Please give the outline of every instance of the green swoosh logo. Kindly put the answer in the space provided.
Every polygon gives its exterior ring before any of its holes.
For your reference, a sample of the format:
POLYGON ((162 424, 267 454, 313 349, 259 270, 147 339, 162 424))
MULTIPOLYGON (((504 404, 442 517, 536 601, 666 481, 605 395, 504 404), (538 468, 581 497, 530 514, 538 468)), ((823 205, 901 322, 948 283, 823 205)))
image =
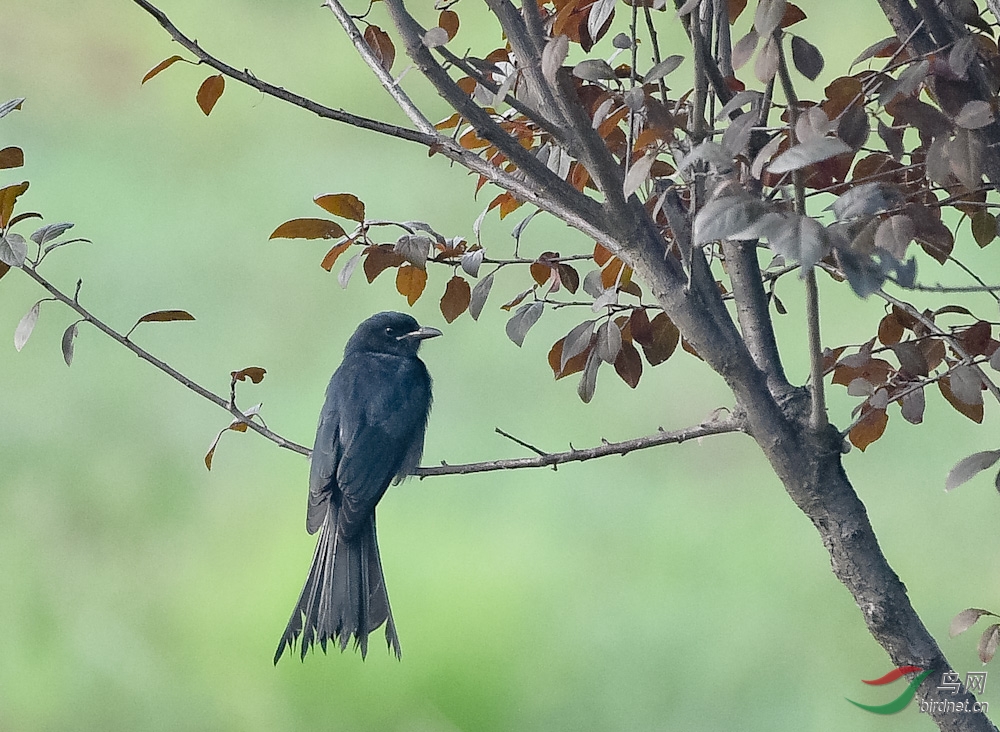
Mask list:
POLYGON ((906 707, 914 697, 918 688, 925 679, 933 672, 932 668, 924 671, 912 680, 908 686, 899 697, 889 703, 882 705, 866 705, 847 699, 851 703, 860 708, 873 713, 886 715, 897 713, 906 707))

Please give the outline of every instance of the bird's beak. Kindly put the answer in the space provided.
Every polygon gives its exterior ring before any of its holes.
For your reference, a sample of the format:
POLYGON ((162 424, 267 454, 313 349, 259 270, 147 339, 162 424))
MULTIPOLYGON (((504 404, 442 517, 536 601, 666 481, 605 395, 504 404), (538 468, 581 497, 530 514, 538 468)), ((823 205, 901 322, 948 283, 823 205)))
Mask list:
POLYGON ((419 341, 443 335, 441 331, 435 328, 427 326, 424 326, 398 337, 397 340, 414 340, 419 341))

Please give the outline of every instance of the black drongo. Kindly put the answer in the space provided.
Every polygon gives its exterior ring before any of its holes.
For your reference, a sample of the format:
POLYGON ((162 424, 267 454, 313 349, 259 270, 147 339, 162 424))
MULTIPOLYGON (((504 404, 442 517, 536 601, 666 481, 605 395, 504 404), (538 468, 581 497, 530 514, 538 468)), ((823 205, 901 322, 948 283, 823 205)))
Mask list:
POLYGON ((311 458, 307 523, 309 533, 320 532, 308 577, 274 657, 275 665, 286 647, 291 647, 301 634, 300 652, 303 660, 310 646, 319 643, 325 652, 328 640, 345 649, 352 634, 364 659, 369 634, 385 622, 387 643, 399 658, 401 651, 391 613, 376 540, 375 507, 389 485, 409 475, 419 465, 431 400, 431 379, 417 352, 422 340, 442 334, 437 328, 421 327, 410 315, 384 311, 362 322, 346 345, 343 361, 330 380, 311 458))

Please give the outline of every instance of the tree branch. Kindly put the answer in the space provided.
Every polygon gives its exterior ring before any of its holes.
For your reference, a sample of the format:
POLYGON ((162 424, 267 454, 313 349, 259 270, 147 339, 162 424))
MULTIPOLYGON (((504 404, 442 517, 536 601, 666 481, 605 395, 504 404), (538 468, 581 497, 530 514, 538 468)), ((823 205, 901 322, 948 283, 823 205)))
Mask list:
POLYGON ((311 453, 309 449, 286 439, 243 414, 230 400, 218 395, 189 378, 136 344, 131 340, 96 317, 78 303, 76 298, 68 296, 44 278, 32 267, 26 264, 21 269, 55 298, 76 312, 83 320, 92 325, 112 339, 195 393, 222 408, 251 429, 279 446, 307 456, 311 453))
POLYGON ((487 0, 487 4, 500 22, 529 84, 544 108, 551 108, 551 113, 556 114, 563 128, 561 137, 570 152, 587 170, 607 200, 621 199, 622 172, 578 102, 572 82, 565 71, 558 73, 554 84, 550 84, 541 70, 541 55, 545 40, 544 30, 536 0, 525 0, 522 9, 524 20, 510 0, 487 0))
POLYGON ((742 420, 730 418, 670 432, 664 431, 652 435, 614 443, 607 442, 591 448, 575 449, 559 453, 549 453, 533 457, 489 461, 459 465, 450 465, 443 462, 440 466, 418 467, 413 474, 421 479, 432 476, 464 474, 526 468, 548 467, 573 462, 580 462, 612 455, 625 455, 631 452, 667 444, 675 444, 712 435, 743 431, 742 420))
MULTIPOLYGON (((518 190, 505 186, 519 197, 557 215, 586 234, 599 240, 603 238, 600 207, 598 203, 572 187, 521 146, 520 142, 505 131, 459 87, 435 59, 423 41, 425 31, 407 10, 401 0, 386 0, 385 5, 406 46, 407 53, 442 98, 475 128, 478 135, 493 144, 518 168, 519 176, 507 175, 510 180, 518 182, 518 190)), ((449 146, 465 152, 462 148, 446 138, 442 138, 449 146)), ((460 160, 467 167, 466 161, 460 160)))
POLYGON ((190 52, 202 63, 233 79, 278 99, 307 110, 318 116, 408 141, 430 146, 436 141, 437 135, 430 135, 329 107, 259 79, 248 71, 241 71, 219 60, 201 48, 198 43, 185 35, 175 26, 163 12, 147 0, 132 0, 138 5, 155 18, 173 39, 190 52))
MULTIPOLYGON (((635 451, 668 444, 675 444, 712 435, 743 431, 742 420, 730 418, 670 432, 662 431, 655 434, 614 443, 607 442, 591 448, 575 449, 559 453, 543 453, 537 457, 494 460, 465 464, 448 464, 443 462, 438 466, 418 467, 412 474, 422 479, 426 477, 552 466, 573 462, 580 462, 613 455, 624 455, 635 451)), ((61 291, 26 263, 21 269, 60 302, 75 311, 83 320, 193 392, 223 409, 249 428, 281 447, 309 457, 311 449, 287 439, 243 414, 235 405, 232 399, 227 399, 202 386, 152 354, 95 316, 74 298, 61 291)))
MULTIPOLYGON (((547 195, 517 176, 508 173, 460 146, 448 137, 404 128, 327 107, 316 102, 261 80, 249 72, 241 72, 204 51, 197 43, 186 36, 157 8, 146 0, 132 0, 138 5, 151 14, 175 40, 204 63, 232 79, 273 97, 310 111, 318 116, 423 145, 487 179, 492 183, 512 193, 520 199, 556 216, 589 237, 600 240, 603 230, 594 222, 597 218, 597 203, 580 193, 572 206, 559 197, 547 195)), ((565 186, 575 194, 575 189, 565 186)))
POLYGON ((722 246, 740 327, 750 353, 758 367, 766 374, 772 391, 783 389, 787 384, 768 307, 768 303, 757 255, 758 242, 754 240, 740 241, 726 239, 722 241, 722 246))
MULTIPOLYGON (((808 347, 810 363, 810 383, 812 400, 810 416, 810 427, 815 431, 821 430, 828 424, 823 377, 823 358, 820 325, 818 285, 815 274, 815 268, 811 267, 805 274, 806 300, 806 318, 808 333, 808 347)), ((791 146, 797 144, 796 127, 799 117, 799 101, 791 80, 780 31, 775 31, 774 40, 777 44, 778 56, 778 74, 789 109, 789 137, 791 146)), ((806 215, 805 190, 802 170, 798 168, 792 172, 795 208, 797 214, 806 215)))
MULTIPOLYGON (((697 11, 681 16, 682 23, 692 45, 697 62, 704 71, 717 97, 725 104, 734 96, 734 92, 729 89, 716 61, 706 44, 702 42, 700 33, 693 33, 692 28, 694 24, 691 19, 697 11)), ((683 4, 683 0, 674 0, 675 7, 679 9, 683 4)))
POLYGON ((338 0, 326 0, 322 5, 330 9, 351 41, 360 57, 372 71, 380 83, 415 126, 427 134, 436 136, 436 130, 433 124, 411 100, 376 57, 373 51, 358 31, 353 20, 338 0))

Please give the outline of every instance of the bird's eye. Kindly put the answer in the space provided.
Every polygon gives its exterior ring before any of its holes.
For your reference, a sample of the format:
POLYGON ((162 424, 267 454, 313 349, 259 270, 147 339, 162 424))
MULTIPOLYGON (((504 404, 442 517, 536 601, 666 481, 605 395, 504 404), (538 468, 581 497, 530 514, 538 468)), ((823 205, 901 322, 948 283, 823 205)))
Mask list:
POLYGON ((385 329, 385 333, 388 335, 392 335, 394 332, 394 330, 392 326, 387 326, 385 329))

